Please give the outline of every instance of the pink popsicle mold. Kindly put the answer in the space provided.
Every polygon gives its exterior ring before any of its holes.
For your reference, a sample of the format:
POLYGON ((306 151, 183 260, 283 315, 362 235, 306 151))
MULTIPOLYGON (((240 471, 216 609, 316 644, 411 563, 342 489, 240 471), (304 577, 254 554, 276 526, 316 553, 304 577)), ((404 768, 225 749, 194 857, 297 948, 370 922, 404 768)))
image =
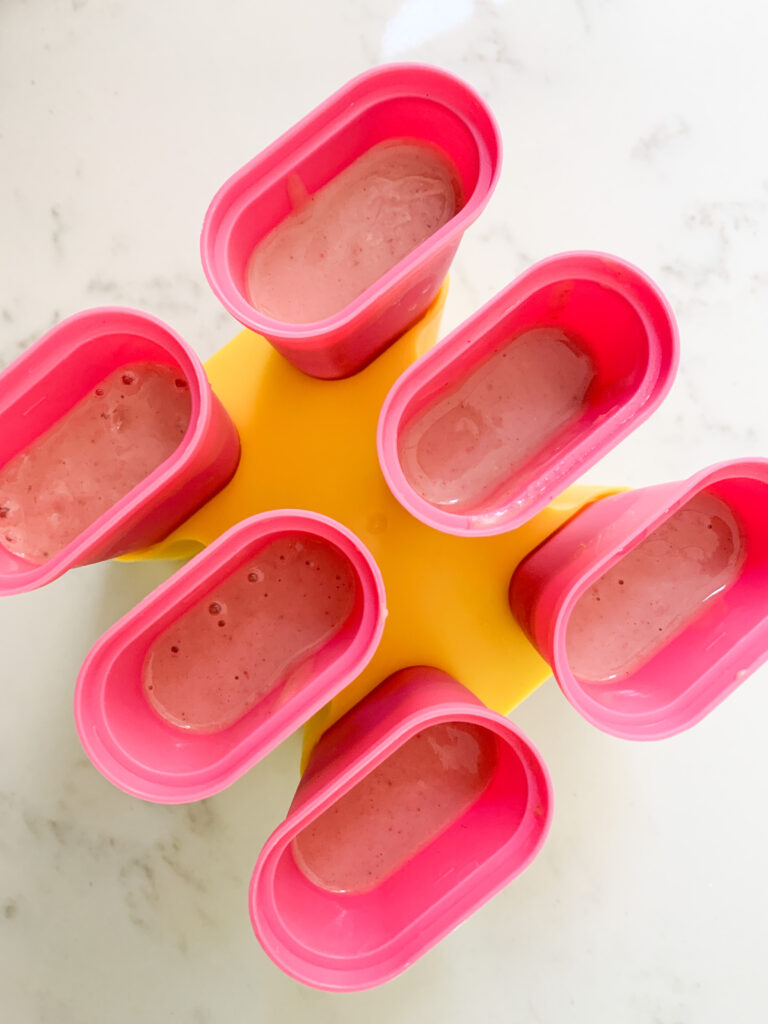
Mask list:
POLYGON ((179 803, 202 799, 225 788, 273 749, 362 671, 378 646, 386 614, 384 587, 380 572, 368 550, 347 528, 324 516, 300 510, 282 510, 256 515, 237 524, 184 566, 118 622, 94 646, 81 668, 75 691, 75 718, 79 736, 88 756, 103 775, 126 792, 158 803, 179 803), (304 535, 332 545, 347 560, 356 581, 355 605, 343 626, 321 648, 292 667, 282 684, 226 728, 210 732, 190 731, 169 723, 151 707, 143 688, 143 668, 153 642, 165 629, 274 540, 287 534, 304 535))
POLYGON ((224 407, 213 392, 198 356, 174 330, 148 314, 127 308, 107 307, 82 311, 58 323, 0 374, 0 465, 6 464, 66 415, 86 394, 112 372, 131 362, 151 361, 175 368, 188 384, 191 400, 191 418, 186 432, 175 452, 62 549, 40 565, 0 548, 0 595, 15 594, 42 586, 74 567, 109 558, 160 540, 226 484, 237 467, 240 449, 238 435, 224 407))
POLYGON ((393 386, 381 410, 378 434, 379 463, 393 495, 411 514, 433 528, 456 535, 487 536, 512 530, 529 520, 650 415, 670 389, 678 365, 678 337, 674 317, 664 297, 650 279, 638 269, 614 256, 595 252, 575 252, 551 256, 528 269, 406 371, 393 386), (400 448, 405 428, 419 415, 439 402, 504 345, 537 328, 560 328, 589 358, 595 370, 579 416, 554 437, 545 438, 539 450, 520 467, 500 472, 497 488, 473 507, 457 509, 425 499, 408 475, 400 448))
POLYGON ((423 314, 437 294, 465 230, 478 217, 490 198, 500 173, 501 143, 498 127, 487 105, 468 85, 441 69, 415 64, 380 65, 349 82, 228 179, 215 196, 206 212, 201 239, 201 256, 208 282, 224 306, 245 326, 265 336, 296 367, 318 378, 340 378, 360 370, 423 314), (311 195, 373 146, 385 140, 406 138, 435 145, 451 159, 460 179, 463 203, 457 214, 338 313, 313 323, 288 324, 259 313, 247 299, 246 267, 254 246, 292 211, 290 181, 298 179, 311 195))
POLYGON ((659 739, 685 730, 707 715, 768 657, 768 534, 764 528, 768 511, 768 459, 747 459, 724 462, 707 468, 685 481, 658 485, 608 497, 588 506, 536 549, 518 567, 510 584, 510 603, 515 616, 543 657, 548 661, 565 696, 582 716, 604 731, 628 739, 659 739), (599 579, 679 509, 704 491, 717 497, 730 509, 740 530, 743 554, 735 581, 703 602, 702 609, 634 670, 612 681, 595 681, 577 677, 569 663, 566 642, 569 619, 579 598, 599 579))
POLYGON ((252 922, 258 939, 269 956, 288 974, 306 984, 327 990, 348 991, 373 987, 400 973, 529 865, 545 840, 553 808, 549 775, 535 748, 507 719, 487 708, 457 681, 439 670, 424 667, 402 670, 383 683, 320 737, 285 820, 271 835, 260 854, 252 878, 250 896, 252 922), (426 727, 445 722, 473 723, 493 733, 497 740, 497 761, 491 780, 478 799, 444 830, 374 888, 363 892, 332 892, 313 883, 298 867, 290 846, 297 835, 405 743, 426 727))

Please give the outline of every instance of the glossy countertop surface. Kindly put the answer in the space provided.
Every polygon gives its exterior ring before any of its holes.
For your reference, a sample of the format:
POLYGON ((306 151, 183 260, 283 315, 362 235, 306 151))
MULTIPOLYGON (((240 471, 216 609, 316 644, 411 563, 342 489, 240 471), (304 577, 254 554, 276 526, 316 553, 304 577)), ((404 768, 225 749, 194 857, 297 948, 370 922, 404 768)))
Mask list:
MULTIPOLYGON (((384 60, 424 61, 446 67, 478 88, 498 117, 505 149, 501 181, 486 211, 465 237, 453 267, 444 334, 531 263, 558 250, 609 250, 642 267, 663 287, 680 322, 682 357, 677 383, 659 411, 588 474, 588 481, 636 486, 677 479, 725 458, 768 455, 766 323, 768 319, 768 134, 765 130, 767 8, 757 0, 722 5, 621 0, 383 0, 192 4, 176 0, 4 0, 0 5, 0 365, 6 365, 58 319, 88 305, 136 305, 168 321, 206 358, 239 329, 206 286, 197 245, 205 207, 225 178, 351 76, 384 60)), ((0 1005, 7 1024, 326 1022, 620 1022, 624 1024, 757 1024, 765 1018, 766 885, 768 669, 763 668, 693 731, 660 743, 633 744, 602 735, 580 718, 550 680, 512 716, 538 747, 552 772, 556 803, 553 828, 544 850, 528 871, 402 976, 378 990, 347 996, 314 992, 283 976, 258 947, 248 919, 247 886, 260 847, 286 811, 298 779, 299 737, 295 736, 223 794, 187 808, 154 806, 131 799, 102 779, 80 749, 72 717, 72 691, 80 663, 98 636, 170 572, 170 564, 91 565, 36 593, 3 599, 0 614, 3 679, 0 724, 0 1005)))

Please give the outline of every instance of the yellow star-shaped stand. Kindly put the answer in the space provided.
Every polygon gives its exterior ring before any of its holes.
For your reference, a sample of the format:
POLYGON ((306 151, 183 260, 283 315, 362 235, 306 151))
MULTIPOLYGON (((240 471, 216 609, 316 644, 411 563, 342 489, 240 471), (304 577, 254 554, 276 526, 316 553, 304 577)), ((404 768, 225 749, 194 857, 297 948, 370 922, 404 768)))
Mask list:
POLYGON ((392 672, 416 664, 441 668, 469 688, 490 707, 506 715, 550 674, 549 668, 526 639, 509 610, 507 595, 510 576, 520 559, 586 504, 616 490, 573 486, 522 528, 491 538, 456 537, 435 531, 409 515, 392 496, 379 469, 376 446, 377 421, 384 398, 399 375, 435 342, 447 291, 447 283, 422 319, 368 367, 351 378, 332 381, 312 379, 294 368, 263 338, 246 329, 206 362, 206 370, 213 388, 231 415, 241 437, 242 453, 237 472, 227 487, 159 544, 125 558, 187 558, 243 518, 269 509, 298 508, 323 513, 345 524, 369 547, 381 570, 386 588, 388 615, 380 646, 366 670, 317 715, 305 728, 305 757, 323 731, 392 672))

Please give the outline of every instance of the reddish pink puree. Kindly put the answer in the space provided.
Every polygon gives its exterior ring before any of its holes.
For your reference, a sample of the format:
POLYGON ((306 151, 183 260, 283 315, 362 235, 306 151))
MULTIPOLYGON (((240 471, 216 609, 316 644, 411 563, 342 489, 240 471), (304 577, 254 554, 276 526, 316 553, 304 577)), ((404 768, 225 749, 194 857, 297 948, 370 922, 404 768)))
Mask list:
POLYGON ((0 542, 8 550, 34 563, 43 563, 66 546, 173 453, 185 435, 190 420, 191 400, 188 385, 177 370, 161 364, 146 362, 124 366, 109 375, 47 431, 0 469, 0 542))
POLYGON ((319 887, 335 892, 362 892, 377 886, 457 820, 481 795, 493 775, 497 759, 497 739, 491 731, 472 723, 441 723, 418 732, 297 835, 292 844, 293 855, 300 870, 319 887))
POLYGON ((716 495, 702 491, 671 516, 591 586, 577 601, 569 620, 566 638, 568 662, 576 678, 599 683, 624 678, 646 662, 704 610, 706 603, 736 581, 745 555, 740 529, 729 507, 716 495))
POLYGON ((358 583, 348 559, 333 545, 307 535, 290 534, 273 540, 208 592, 157 637, 148 651, 143 670, 143 690, 155 711, 176 727, 208 733, 226 728, 288 681, 289 676, 340 631, 353 610, 358 583))
POLYGON ((535 458, 545 452, 584 413, 586 392, 596 372, 590 357, 559 328, 542 327, 526 331, 505 344, 406 424, 399 441, 399 457, 405 474, 414 490, 431 504, 459 510, 475 508, 527 470, 535 458))
POLYGON ((255 247, 246 269, 246 284, 249 300, 257 310, 279 321, 297 323, 319 321, 340 311, 454 216, 460 205, 458 177, 455 168, 442 151, 424 142, 391 140, 372 147, 309 198, 298 180, 292 182, 292 191, 304 194, 293 204, 297 207, 255 247))

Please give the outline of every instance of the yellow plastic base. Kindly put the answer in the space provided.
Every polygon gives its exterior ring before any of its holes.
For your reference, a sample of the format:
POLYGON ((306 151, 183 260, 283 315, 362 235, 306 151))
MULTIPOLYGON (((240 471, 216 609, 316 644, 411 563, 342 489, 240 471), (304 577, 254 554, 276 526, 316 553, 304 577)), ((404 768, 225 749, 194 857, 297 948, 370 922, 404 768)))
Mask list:
POLYGON ((521 558, 585 505, 616 490, 573 486, 521 529, 493 538, 461 538, 439 533, 413 518, 393 498, 378 467, 376 433, 379 410, 392 384, 409 365, 435 343, 447 291, 446 283, 425 316, 387 351, 356 376, 338 381, 318 381, 296 370, 261 337, 244 330, 205 364, 212 385, 233 419, 241 437, 242 453, 238 470, 229 485, 159 545, 128 555, 127 559, 190 557, 238 521, 267 509, 302 508, 329 515, 353 530, 373 552, 384 577, 389 613, 381 644, 367 669, 305 727, 304 759, 324 730, 392 672, 421 663, 443 669, 469 688, 489 706, 506 715, 550 675, 550 670, 524 636, 509 611, 507 593, 510 576, 521 558))

